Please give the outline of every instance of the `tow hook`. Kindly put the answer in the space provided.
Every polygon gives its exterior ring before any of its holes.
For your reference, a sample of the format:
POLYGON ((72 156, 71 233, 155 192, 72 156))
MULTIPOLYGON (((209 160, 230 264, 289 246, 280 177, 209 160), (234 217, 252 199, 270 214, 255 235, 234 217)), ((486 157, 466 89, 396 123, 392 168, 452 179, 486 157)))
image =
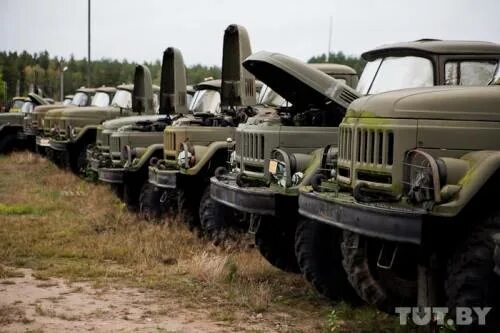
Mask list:
POLYGON ((398 245, 388 243, 384 243, 381 250, 380 250, 377 262, 377 267, 383 269, 388 270, 392 269, 398 250, 398 245))
POLYGON ((250 222, 249 226, 248 233, 252 235, 255 235, 260 226, 261 219, 258 215, 254 214, 251 214, 250 217, 250 222))

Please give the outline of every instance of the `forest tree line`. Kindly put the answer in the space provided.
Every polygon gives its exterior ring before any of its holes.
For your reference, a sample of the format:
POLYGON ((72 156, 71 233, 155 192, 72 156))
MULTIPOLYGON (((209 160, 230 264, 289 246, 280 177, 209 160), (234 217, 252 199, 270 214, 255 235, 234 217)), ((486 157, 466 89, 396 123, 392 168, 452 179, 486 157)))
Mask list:
MULTIPOLYGON (((32 91, 41 91, 45 97, 49 97, 60 100, 60 94, 61 70, 67 66, 67 70, 63 72, 64 78, 64 95, 72 93, 78 88, 87 84, 87 64, 86 59, 76 59, 72 55, 68 60, 61 57, 51 57, 47 51, 31 54, 25 51, 21 52, 8 52, 2 51, 0 55, 0 103, 4 103, 9 99, 17 95, 23 96, 32 91)), ((135 67, 138 63, 123 60, 103 59, 91 61, 91 86, 113 86, 132 81, 135 67)), ((361 73, 365 63, 360 57, 348 56, 341 52, 331 53, 327 60, 326 54, 311 57, 307 62, 312 63, 320 63, 329 62, 349 65, 361 73)), ((188 84, 194 84, 200 82, 209 77, 220 78, 221 70, 219 66, 207 66, 199 64, 187 67, 188 84)), ((161 64, 160 59, 155 61, 143 63, 150 69, 154 84, 160 84, 161 64)))

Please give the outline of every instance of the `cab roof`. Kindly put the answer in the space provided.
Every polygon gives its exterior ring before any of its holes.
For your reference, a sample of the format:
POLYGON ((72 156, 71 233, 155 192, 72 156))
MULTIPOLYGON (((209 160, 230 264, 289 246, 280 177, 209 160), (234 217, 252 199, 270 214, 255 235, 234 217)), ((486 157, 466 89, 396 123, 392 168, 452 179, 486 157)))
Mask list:
POLYGON ((413 54, 417 53, 440 54, 463 54, 500 55, 500 44, 490 42, 478 41, 443 40, 431 39, 423 39, 415 41, 383 45, 362 54, 362 58, 368 61, 371 61, 383 55, 398 54, 413 54))
POLYGON ((96 91, 108 93, 112 93, 116 92, 117 89, 114 87, 105 86, 101 86, 96 89, 96 91))
POLYGON ((311 66, 331 76, 332 75, 337 75, 341 74, 348 75, 356 75, 357 73, 354 69, 346 65, 330 63, 310 63, 311 66))
POLYGON ((215 79, 217 80, 209 80, 201 82, 195 85, 194 88, 196 90, 203 90, 207 89, 216 90, 220 90, 221 88, 221 80, 219 79, 215 79))
POLYGON ((76 92, 81 92, 89 94, 94 93, 95 93, 96 89, 94 88, 81 87, 77 89, 76 92))
POLYGON ((132 92, 133 92, 134 85, 132 84, 122 84, 120 85, 119 85, 115 88, 122 90, 126 90, 132 92))

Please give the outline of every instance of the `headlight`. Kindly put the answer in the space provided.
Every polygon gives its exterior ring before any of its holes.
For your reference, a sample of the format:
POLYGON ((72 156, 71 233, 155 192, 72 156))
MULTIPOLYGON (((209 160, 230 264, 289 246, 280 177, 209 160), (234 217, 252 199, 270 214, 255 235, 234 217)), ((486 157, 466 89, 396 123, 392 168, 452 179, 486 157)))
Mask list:
POLYGON ((179 166, 185 168, 189 168, 194 165, 195 160, 194 151, 194 150, 190 144, 186 142, 185 142, 181 144, 181 150, 179 153, 177 157, 177 162, 179 166))
POLYGON ((271 158, 269 162, 267 171, 270 177, 276 181, 280 185, 284 187, 289 187, 297 185, 301 182, 304 176, 303 171, 307 166, 311 159, 311 156, 304 154, 292 154, 280 149, 274 149, 271 154, 271 158))
POLYGON ((230 168, 234 168, 236 164, 236 151, 233 150, 229 156, 229 164, 230 168))
POLYGON ((328 144, 323 150, 321 165, 321 168, 325 171, 333 178, 335 179, 337 174, 336 170, 337 166, 338 152, 338 148, 329 146, 328 144))
POLYGON ((446 178, 445 165, 440 159, 436 159, 427 153, 420 150, 412 150, 406 153, 403 168, 403 179, 404 191, 409 200, 414 203, 433 202, 441 202, 440 190, 442 185, 446 183, 446 178))

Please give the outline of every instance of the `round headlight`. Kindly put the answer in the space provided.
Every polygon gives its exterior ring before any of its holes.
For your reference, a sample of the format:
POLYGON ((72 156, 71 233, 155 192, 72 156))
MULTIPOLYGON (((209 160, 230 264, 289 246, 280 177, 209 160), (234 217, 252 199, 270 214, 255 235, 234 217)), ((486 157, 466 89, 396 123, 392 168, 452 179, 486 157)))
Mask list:
POLYGON ((235 165, 236 151, 232 151, 229 157, 229 164, 231 167, 232 169, 235 165))
POLYGON ((189 167, 191 158, 192 158, 192 154, 188 151, 187 150, 183 150, 178 154, 177 161, 179 166, 182 167, 189 167))
POLYGON ((440 173, 441 166, 440 168, 441 161, 435 159, 427 153, 419 150, 410 150, 405 156, 403 174, 404 191, 410 201, 415 203, 432 202, 440 202, 440 195, 441 181, 443 180, 444 170, 440 173))

